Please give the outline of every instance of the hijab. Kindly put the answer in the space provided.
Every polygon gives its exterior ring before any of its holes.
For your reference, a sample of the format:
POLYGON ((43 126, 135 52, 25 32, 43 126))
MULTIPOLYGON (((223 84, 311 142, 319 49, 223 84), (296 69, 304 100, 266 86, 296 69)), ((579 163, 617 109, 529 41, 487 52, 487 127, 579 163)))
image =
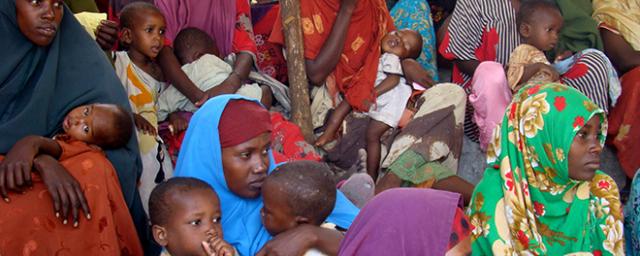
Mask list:
POLYGON ((561 255, 578 252, 588 252, 597 255, 619 255, 624 253, 622 222, 622 211, 616 184, 609 176, 598 170, 591 181, 577 181, 569 177, 568 156, 574 138, 579 130, 594 116, 599 116, 601 124, 600 143, 604 145, 607 127, 604 111, 575 89, 561 84, 532 84, 520 90, 507 109, 501 125, 494 130, 494 138, 487 150, 488 167, 485 171, 484 176, 476 188, 469 209, 470 220, 474 228, 472 232, 472 251, 476 254, 507 254, 528 252, 537 255, 561 255))
MULTIPOLYGON (((260 104, 258 101, 241 96, 228 94, 215 97, 207 101, 193 116, 189 124, 182 146, 174 175, 186 177, 193 177, 203 180, 212 186, 218 195, 221 203, 222 219, 222 226, 225 240, 235 247, 241 255, 255 255, 271 237, 261 222, 260 211, 263 205, 262 197, 252 198, 244 198, 234 194, 227 185, 224 175, 222 163, 222 151, 219 133, 220 121, 223 112, 231 100, 244 100, 260 104)), ((335 207, 327 221, 348 229, 358 212, 357 208, 346 199, 343 194, 338 193, 335 207)), ((271 173, 276 166, 270 149, 269 154, 270 162, 267 173, 271 173)))

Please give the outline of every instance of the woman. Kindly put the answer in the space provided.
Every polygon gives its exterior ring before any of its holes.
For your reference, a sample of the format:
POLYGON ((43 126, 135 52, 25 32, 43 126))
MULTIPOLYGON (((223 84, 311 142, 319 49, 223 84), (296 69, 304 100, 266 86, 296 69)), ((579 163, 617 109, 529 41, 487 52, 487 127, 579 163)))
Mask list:
MULTIPOLYGON (((520 0, 493 0, 489 1, 471 0, 458 0, 445 36, 439 50, 443 57, 454 61, 453 82, 459 84, 470 94, 472 89, 476 87, 480 88, 491 97, 503 98, 511 94, 505 85, 506 78, 501 81, 496 79, 504 77, 504 66, 508 63, 511 52, 521 43, 520 38, 516 25, 516 14, 519 10, 520 0)), ((562 76, 561 82, 577 89, 589 97, 607 113, 609 107, 608 62, 600 53, 589 53, 581 56, 575 65, 562 76)), ((583 12, 569 12, 567 7, 573 2, 558 0, 559 5, 564 16, 565 24, 563 31, 574 31, 562 33, 557 50, 570 50, 574 52, 585 49, 572 48, 586 45, 587 39, 598 35, 580 32, 576 26, 583 26, 575 19, 584 21, 583 12), (585 36, 584 40, 577 40, 579 35, 585 36), (580 44, 573 45, 569 43, 579 41, 580 44)), ((478 102, 478 106, 469 103, 465 120, 465 134, 474 141, 478 140, 478 127, 472 120, 473 108, 488 108, 492 111, 503 111, 491 109, 491 104, 495 104, 493 100, 489 102, 478 102)), ((597 40, 591 40, 595 43, 589 48, 598 48, 597 40)), ((570 57, 562 51, 561 58, 570 57)), ((490 134, 492 129, 486 129, 485 134, 490 134)), ((494 121, 489 118, 488 122, 494 121)))
POLYGON ((347 233, 340 249, 339 255, 465 255, 471 252, 469 240, 470 231, 468 221, 462 210, 459 208, 460 198, 458 194, 428 189, 414 189, 400 188, 386 191, 377 196, 362 210, 347 233))
MULTIPOLYGON (((47 156, 40 156, 36 167, 48 175, 25 174, 23 182, 15 181, 13 189, 6 169, 0 170, 0 183, 9 184, 9 189, 25 192, 21 194, 9 193, 8 197, 9 203, 0 203, 0 210, 5 214, 0 232, 0 254, 13 255, 25 253, 52 254, 59 250, 68 251, 72 254, 95 254, 102 253, 117 254, 125 251, 140 256, 142 252, 131 217, 139 224, 138 234, 146 235, 146 222, 136 187, 136 178, 140 173, 140 165, 136 140, 133 135, 127 146, 120 149, 106 151, 106 156, 99 151, 70 147, 66 148, 65 155, 74 155, 63 162, 47 156), (88 207, 87 220, 78 216, 82 213, 83 206, 88 207), (32 190, 23 190, 29 186, 28 175, 33 175, 32 190), (59 216, 54 215, 54 204, 59 216), (84 196, 86 203, 81 203, 84 196)), ((0 71, 0 94, 2 98, 0 104, 0 154, 5 154, 12 150, 16 141, 28 135, 52 136, 61 131, 62 120, 70 110, 80 105, 95 103, 112 103, 128 108, 126 96, 108 62, 67 8, 56 1, 44 1, 33 4, 31 0, 0 1, 1 23, 0 31, 5 46, 0 49, 5 64, 0 71), (42 27, 48 28, 43 34, 42 27)))
MULTIPOLYGON (((272 239, 260 221, 260 211, 263 205, 260 190, 264 178, 274 169, 275 164, 271 153, 269 135, 272 129, 268 112, 256 101, 250 100, 237 95, 223 95, 210 99, 192 118, 183 143, 176 169, 175 175, 199 178, 207 182, 216 190, 221 202, 223 231, 225 240, 235 247, 241 255, 247 255, 279 253, 279 255, 297 255, 312 247, 331 254, 336 254, 342 236, 340 232, 303 224, 272 239), (309 243, 317 240, 316 244, 309 243)), ((345 229, 349 227, 358 210, 339 193, 335 209, 327 220, 345 229)))
POLYGON ((525 252, 538 255, 562 255, 581 252, 596 255, 624 255, 623 221, 621 204, 619 200, 617 186, 613 179, 599 170, 600 156, 605 138, 607 123, 604 111, 589 99, 572 87, 552 83, 548 84, 532 84, 521 89, 509 106, 499 129, 495 129, 495 135, 487 154, 488 168, 474 192, 469 213, 471 223, 474 227, 472 234, 472 249, 474 254, 482 255, 493 254, 500 255, 525 252))
POLYGON ((603 42, 605 52, 622 75, 620 79, 622 87, 622 93, 616 104, 612 109, 609 116, 609 142, 616 146, 618 159, 627 177, 632 178, 640 167, 640 159, 637 154, 640 150, 640 121, 637 117, 640 101, 640 2, 632 0, 624 1, 594 0, 593 5, 594 11, 593 18, 600 23, 599 27, 603 42))

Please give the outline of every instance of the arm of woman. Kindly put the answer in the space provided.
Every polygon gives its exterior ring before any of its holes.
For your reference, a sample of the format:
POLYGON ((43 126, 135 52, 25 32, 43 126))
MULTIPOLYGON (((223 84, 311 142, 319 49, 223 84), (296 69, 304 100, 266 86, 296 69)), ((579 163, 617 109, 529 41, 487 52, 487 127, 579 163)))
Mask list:
POLYGON ((194 104, 199 103, 205 103, 201 102, 205 95, 188 77, 181 68, 180 64, 171 47, 165 45, 158 55, 157 60, 166 79, 171 83, 194 104))
POLYGON ((275 237, 266 244, 263 247, 258 253, 257 256, 280 255, 303 255, 308 249, 315 248, 329 255, 337 255, 339 249, 340 243, 344 237, 340 231, 320 227, 307 224, 303 224, 295 228, 282 233, 275 237))
POLYGON ((604 46, 604 50, 606 54, 619 71, 623 74, 636 67, 640 65, 640 51, 635 51, 627 41, 620 35, 616 34, 609 30, 604 28, 600 28, 600 32, 603 40, 604 46))
POLYGON ((322 85, 329 74, 334 70, 338 63, 345 43, 350 20, 356 5, 356 0, 343 0, 342 2, 331 31, 327 39, 324 43, 317 57, 313 60, 306 59, 305 63, 306 67, 307 75, 311 83, 315 85, 322 85))
POLYGON ((408 84, 411 84, 415 82, 421 85, 426 88, 432 87, 435 83, 430 75, 416 60, 412 59, 403 59, 401 65, 402 63, 402 68, 404 72, 405 78, 408 84))
POLYGON ((241 86, 244 80, 248 78, 250 72, 253 65, 253 59, 252 55, 246 52, 239 52, 234 63, 233 70, 231 73, 221 84, 210 89, 205 92, 207 99, 213 97, 223 94, 232 94, 236 93, 241 86))
POLYGON ((456 59, 455 58, 454 63, 460 70, 462 72, 470 76, 474 75, 476 69, 480 63, 480 61, 476 60, 462 60, 456 59))

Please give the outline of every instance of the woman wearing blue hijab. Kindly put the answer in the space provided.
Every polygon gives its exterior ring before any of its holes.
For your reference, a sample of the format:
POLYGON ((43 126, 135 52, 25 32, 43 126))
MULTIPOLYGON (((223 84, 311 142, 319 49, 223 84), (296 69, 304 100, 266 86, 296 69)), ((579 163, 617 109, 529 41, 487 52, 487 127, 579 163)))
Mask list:
MULTIPOLYGON (((261 222, 260 211, 263 205, 260 190, 265 177, 276 167, 270 148, 270 139, 271 125, 268 112, 259 102, 236 95, 223 95, 211 99, 198 110, 191 120, 182 146, 174 176, 194 177, 209 183, 216 191, 220 199, 222 214, 222 225, 225 240, 235 247, 241 255, 252 255, 277 251, 284 255, 294 254, 298 255, 310 248, 316 248, 322 251, 337 253, 342 234, 340 232, 303 224, 272 239, 261 222)), ((348 229, 359 210, 339 192, 336 205, 327 221, 345 229, 348 229)))

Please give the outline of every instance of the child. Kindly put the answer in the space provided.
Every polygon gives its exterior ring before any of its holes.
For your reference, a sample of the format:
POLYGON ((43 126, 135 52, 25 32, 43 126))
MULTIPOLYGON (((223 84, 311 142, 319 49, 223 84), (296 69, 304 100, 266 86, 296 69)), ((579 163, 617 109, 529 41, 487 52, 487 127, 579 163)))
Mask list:
MULTIPOLYGON (((207 90, 219 85, 230 76, 234 74, 231 65, 222 60, 215 42, 208 34, 201 30, 196 28, 187 28, 180 31, 176 37, 174 43, 174 52, 180 63, 184 72, 197 87, 202 90, 207 90)), ((173 124, 179 116, 173 112, 180 111, 194 112, 197 108, 181 93, 175 87, 170 87, 161 93, 158 100, 158 119, 162 121, 168 118, 174 130, 178 125, 173 124)), ((255 83, 242 85, 235 93, 248 97, 260 100, 266 107, 271 104, 266 100, 271 97, 264 94, 270 93, 268 87, 262 87, 255 83)), ((178 128, 174 133, 181 132, 178 128)))
POLYGON ((149 211, 153 237, 157 243, 166 248, 169 254, 174 256, 189 255, 207 255, 232 256, 237 254, 234 248, 223 240, 223 236, 221 224, 221 211, 218 197, 214 190, 206 183, 196 178, 180 177, 174 177, 160 184, 152 191, 149 202, 149 211))
POLYGON ((129 112, 120 106, 109 104, 91 104, 77 107, 70 111, 66 116, 62 124, 63 133, 57 135, 52 139, 40 136, 31 135, 20 140, 16 145, 21 144, 33 150, 27 151, 21 151, 24 155, 21 156, 22 159, 27 159, 31 164, 38 154, 44 154, 49 155, 55 158, 61 158, 64 154, 63 150, 60 143, 72 144, 79 143, 85 143, 92 147, 99 147, 102 149, 113 149, 125 146, 131 136, 133 123, 129 112))
POLYGON ((522 44, 515 48, 510 57, 508 66, 507 77, 509 85, 513 92, 517 91, 525 84, 532 82, 541 82, 541 83, 558 81, 559 75, 544 55, 543 51, 548 51, 554 49, 558 41, 560 31, 563 24, 563 19, 559 9, 554 2, 544 1, 523 1, 517 14, 516 20, 519 33, 522 39, 522 44))
MULTIPOLYGON (((412 30, 405 29, 391 32, 383 36, 381 47, 383 53, 380 58, 377 74, 375 92, 378 96, 375 103, 370 108, 368 114, 371 118, 366 134, 367 148, 367 172, 375 182, 377 178, 381 155, 380 137, 389 129, 396 127, 402 115, 412 91, 411 87, 405 82, 401 65, 401 59, 411 58, 415 59, 421 54, 422 44, 422 38, 420 34, 412 30)), ((346 116, 350 112, 351 108, 346 101, 342 101, 331 116, 328 122, 326 130, 316 141, 315 146, 322 146, 335 138, 335 134, 346 116)))
POLYGON ((325 164, 318 162, 305 160, 291 162, 278 166, 266 179, 262 188, 262 193, 264 205, 261 212, 263 224, 269 233, 273 236, 300 225, 305 224, 320 226, 333 210, 336 200, 336 191, 331 172, 325 164))
POLYGON ((137 134, 143 169, 138 188, 145 208, 150 192, 156 184, 171 176, 172 170, 172 165, 164 147, 157 137, 157 128, 158 122, 156 114, 156 103, 159 92, 164 89, 165 85, 163 75, 159 66, 155 60, 164 44, 165 19, 159 10, 152 4, 145 2, 134 2, 124 7, 120 13, 121 41, 128 50, 116 52, 115 66, 116 72, 122 83, 128 95, 129 101, 134 114, 134 122, 139 131, 137 134))

